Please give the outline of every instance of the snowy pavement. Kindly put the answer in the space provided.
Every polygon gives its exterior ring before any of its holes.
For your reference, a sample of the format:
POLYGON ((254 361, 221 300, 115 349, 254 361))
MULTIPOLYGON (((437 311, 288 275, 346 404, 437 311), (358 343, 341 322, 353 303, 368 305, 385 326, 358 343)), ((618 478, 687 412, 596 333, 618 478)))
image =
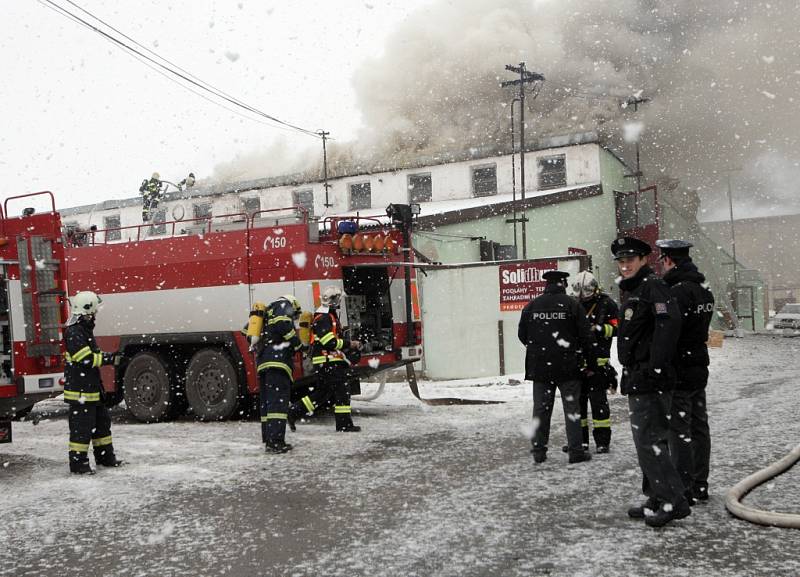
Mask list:
MULTIPOLYGON (((597 456, 589 463, 569 466, 560 450, 564 437, 563 412, 555 407, 549 461, 535 467, 529 453, 531 387, 501 378, 421 384, 423 396, 464 397, 507 401, 503 404, 430 407, 416 402, 404 384, 389 384, 385 395, 374 402, 354 402, 364 433, 335 435, 330 417, 301 425, 289 438, 296 450, 285 456, 263 455, 257 422, 137 424, 117 412, 112 430, 119 455, 132 464, 85 479, 69 476, 66 463, 67 428, 63 404, 53 401, 35 410, 46 417, 36 426, 29 422, 15 424, 15 443, 0 446, 0 576, 74 575, 397 576, 714 576, 800 576, 800 531, 755 526, 728 516, 723 503, 725 490, 748 474, 780 458, 800 441, 798 403, 800 339, 757 336, 726 342, 723 349, 712 349, 712 376, 709 391, 713 449, 710 503, 697 506, 690 517, 657 531, 625 517, 627 505, 640 501, 639 482, 624 397, 612 397, 613 438, 611 454, 597 456)), ((800 512, 797 467, 744 501, 776 510, 800 512)))

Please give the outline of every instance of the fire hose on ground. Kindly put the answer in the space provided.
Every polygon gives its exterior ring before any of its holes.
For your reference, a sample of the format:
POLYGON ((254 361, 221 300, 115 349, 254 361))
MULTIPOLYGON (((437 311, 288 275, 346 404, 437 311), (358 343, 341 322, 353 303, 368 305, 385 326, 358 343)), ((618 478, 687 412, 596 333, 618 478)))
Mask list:
POLYGON ((800 445, 798 445, 784 457, 771 465, 752 474, 738 483, 728 491, 726 498, 726 507, 731 514, 737 517, 753 523, 770 526, 788 528, 800 528, 800 514, 773 512, 759 509, 742 504, 741 500, 752 490, 769 480, 774 478, 791 468, 800 458, 800 445))

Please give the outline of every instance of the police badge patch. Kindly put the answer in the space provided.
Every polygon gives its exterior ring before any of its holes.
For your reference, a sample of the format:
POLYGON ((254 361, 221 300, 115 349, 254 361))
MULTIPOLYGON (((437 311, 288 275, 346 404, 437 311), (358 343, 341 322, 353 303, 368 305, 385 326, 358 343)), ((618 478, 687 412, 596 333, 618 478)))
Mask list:
POLYGON ((626 321, 630 321, 633 316, 634 312, 632 308, 626 308, 624 313, 624 317, 626 321))

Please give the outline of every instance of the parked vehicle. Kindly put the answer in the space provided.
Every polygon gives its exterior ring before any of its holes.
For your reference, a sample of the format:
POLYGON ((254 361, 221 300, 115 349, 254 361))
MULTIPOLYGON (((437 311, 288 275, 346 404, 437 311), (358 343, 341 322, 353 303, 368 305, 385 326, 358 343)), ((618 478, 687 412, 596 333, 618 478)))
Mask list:
POLYGON ((781 309, 772 319, 773 327, 775 329, 800 329, 800 303, 786 303, 781 309))

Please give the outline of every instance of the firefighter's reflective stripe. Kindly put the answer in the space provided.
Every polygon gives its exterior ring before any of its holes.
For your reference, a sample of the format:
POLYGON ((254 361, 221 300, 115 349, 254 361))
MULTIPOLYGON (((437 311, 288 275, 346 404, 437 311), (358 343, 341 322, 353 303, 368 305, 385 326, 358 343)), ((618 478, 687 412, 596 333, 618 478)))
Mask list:
POLYGON ((594 428, 610 428, 611 426, 611 419, 609 418, 610 419, 594 420, 593 419, 593 424, 594 428))
POLYGON ((64 356, 67 356, 67 360, 71 362, 79 362, 94 353, 89 346, 85 346, 78 351, 70 357, 68 353, 64 356))
POLYGON ((69 445, 69 451, 80 452, 84 453, 88 452, 89 444, 70 442, 69 445))
POLYGON ((603 336, 606 338, 611 338, 613 335, 614 329, 613 325, 609 324, 604 324, 603 327, 603 336))
POLYGON ((588 419, 581 419, 580 423, 581 425, 581 427, 587 427, 588 425, 588 419))
POLYGON ((315 409, 314 405, 309 396, 306 396, 301 399, 304 405, 308 411, 309 413, 313 413, 315 409))
POLYGON ((296 331, 293 329, 284 335, 283 336, 284 339, 288 341, 289 340, 296 335, 296 331))
POLYGON ((64 400, 67 401, 90 402, 100 402, 100 392, 82 392, 78 391, 64 390, 64 400))
POLYGON ((260 372, 270 368, 275 369, 281 369, 287 372, 291 380, 292 377, 292 371, 288 364, 276 361, 268 361, 258 365, 257 372, 260 372))
POLYGON ((269 420, 287 420, 289 414, 285 413, 267 413, 267 415, 261 417, 261 422, 266 422, 269 420))
POLYGON ((340 352, 336 351, 334 353, 326 354, 319 356, 312 357, 312 364, 316 365, 321 364, 328 362, 346 362, 346 360, 340 352))
POLYGON ((597 360, 597 364, 599 367, 607 365, 610 361, 610 359, 608 358, 598 358, 597 360))
POLYGON ((93 362, 92 366, 96 368, 96 367, 100 367, 102 366, 103 358, 103 354, 100 352, 96 352, 98 353, 93 353, 93 362))
POLYGON ((110 445, 112 444, 112 436, 108 434, 108 436, 92 439, 92 444, 96 447, 100 447, 110 445))
POLYGON ((350 414, 351 412, 351 406, 349 405, 335 405, 334 410, 335 414, 350 414))
POLYGON ((283 315, 278 315, 280 316, 276 316, 269 319, 267 324, 270 325, 274 324, 278 322, 285 321, 292 323, 293 323, 292 319, 290 317, 283 315))
POLYGON ((322 336, 319 340, 319 341, 322 345, 326 345, 332 340, 336 338, 336 335, 331 331, 322 336))

